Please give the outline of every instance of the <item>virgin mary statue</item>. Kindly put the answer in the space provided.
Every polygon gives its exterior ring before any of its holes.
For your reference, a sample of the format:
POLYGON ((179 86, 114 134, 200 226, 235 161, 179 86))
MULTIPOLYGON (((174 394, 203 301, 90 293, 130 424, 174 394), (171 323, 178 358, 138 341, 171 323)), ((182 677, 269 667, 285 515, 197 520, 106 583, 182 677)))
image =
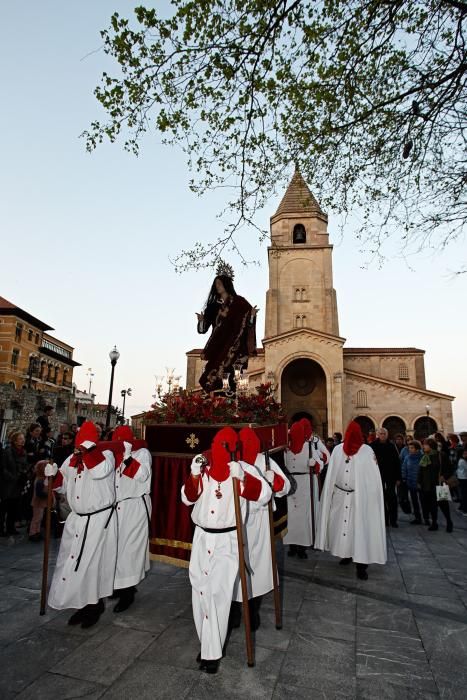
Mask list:
POLYGON ((208 392, 222 389, 224 375, 228 374, 230 387, 235 390, 234 373, 234 365, 239 365, 243 368, 247 368, 249 356, 256 355, 256 307, 252 307, 248 301, 236 293, 233 283, 233 271, 230 265, 221 261, 216 271, 216 276, 211 287, 203 312, 197 315, 198 319, 197 332, 204 334, 212 327, 212 331, 201 356, 206 362, 205 368, 199 380, 200 385, 208 392))

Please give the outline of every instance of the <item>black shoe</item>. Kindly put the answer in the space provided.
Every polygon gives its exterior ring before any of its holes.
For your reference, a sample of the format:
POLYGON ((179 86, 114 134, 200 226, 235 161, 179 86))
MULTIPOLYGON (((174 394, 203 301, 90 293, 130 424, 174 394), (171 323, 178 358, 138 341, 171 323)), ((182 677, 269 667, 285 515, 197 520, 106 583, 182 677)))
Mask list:
POLYGON ((343 558, 339 561, 339 565, 348 565, 352 562, 352 558, 350 557, 345 557, 347 558, 343 558))
POLYGON ((308 557, 306 550, 307 549, 303 546, 297 546, 297 555, 299 559, 307 559, 308 557))
POLYGON ((289 557, 293 557, 296 556, 297 552, 297 549, 295 545, 289 545, 288 554, 289 557))
POLYGON ((452 533, 453 531, 453 523, 451 522, 447 524, 446 531, 448 533, 452 533))
POLYGON ((361 564, 357 564, 356 567, 356 574, 358 579, 363 580, 368 580, 367 565, 361 564))
POLYGON ((204 670, 206 673, 211 674, 216 674, 218 671, 220 663, 220 659, 216 659, 218 660, 201 660, 200 670, 204 670))
POLYGON ((438 525, 436 524, 432 524, 429 528, 428 526, 428 531, 437 531, 438 529, 438 525))
POLYGON ((91 604, 87 606, 83 609, 83 617, 81 625, 82 628, 85 629, 89 628, 97 623, 101 615, 104 612, 105 608, 102 598, 97 604, 91 604))
POLYGON ((414 520, 410 521, 410 524, 413 525, 418 525, 422 523, 421 519, 419 518, 415 518, 414 520))
POLYGON ((39 533, 35 533, 37 534, 31 535, 29 537, 29 541, 34 542, 38 542, 42 541, 43 538, 41 534, 39 533))
POLYGON ((76 611, 76 612, 72 614, 68 621, 68 625, 73 626, 82 623, 84 618, 84 612, 86 608, 83 608, 76 611))
POLYGON ((113 609, 113 613, 118 613, 122 612, 126 610, 133 604, 135 597, 134 588, 128 589, 122 589, 119 593, 119 599, 113 609))

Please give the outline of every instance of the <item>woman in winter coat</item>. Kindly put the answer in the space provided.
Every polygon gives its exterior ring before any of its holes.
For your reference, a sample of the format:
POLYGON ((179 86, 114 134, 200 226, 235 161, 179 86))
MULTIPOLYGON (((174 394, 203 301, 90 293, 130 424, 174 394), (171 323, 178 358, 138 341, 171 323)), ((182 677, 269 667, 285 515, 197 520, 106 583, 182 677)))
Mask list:
POLYGON ((438 530, 437 517, 438 505, 445 517, 447 525, 446 532, 452 532, 453 528, 453 524, 450 513, 449 501, 437 501, 436 486, 445 483, 449 475, 450 469, 447 458, 445 463, 443 459, 443 452, 438 452, 436 439, 428 438, 423 441, 423 455, 420 461, 420 466, 418 478, 418 482, 421 492, 422 506, 425 522, 430 514, 432 521, 431 525, 428 529, 432 531, 438 530))
POLYGON ((21 432, 13 432, 10 437, 10 446, 3 451, 2 460, 2 471, 0 483, 0 496, 2 500, 1 509, 1 526, 6 515, 6 535, 11 535, 18 534, 15 528, 15 523, 19 515, 19 506, 22 492, 28 478, 29 468, 25 447, 25 435, 21 432))
MULTIPOLYGON (((401 466, 402 479, 406 484, 410 494, 414 516, 410 524, 421 524, 421 512, 418 488, 418 482, 419 466, 422 455, 421 443, 413 439, 408 445, 401 466)), ((425 523, 429 525, 429 520, 425 518, 425 523)))

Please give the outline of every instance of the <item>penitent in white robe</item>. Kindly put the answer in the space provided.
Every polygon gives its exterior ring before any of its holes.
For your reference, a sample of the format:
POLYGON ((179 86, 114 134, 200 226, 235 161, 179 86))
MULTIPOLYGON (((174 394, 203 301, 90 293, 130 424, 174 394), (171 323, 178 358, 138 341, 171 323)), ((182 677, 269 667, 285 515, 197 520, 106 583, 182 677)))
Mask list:
MULTIPOLYGON (((251 575, 247 577, 248 597, 252 598, 264 595, 273 589, 273 583, 271 549, 269 515, 269 498, 267 503, 262 504, 256 501, 248 501, 248 507, 245 526, 246 544, 248 555, 248 564, 251 575)), ((271 487, 267 481, 270 497, 275 498, 286 496, 290 489, 290 484, 286 476, 274 460, 270 457, 270 468, 284 481, 282 489, 273 493, 271 487)), ((264 454, 258 454, 254 467, 262 479, 266 468, 266 462, 264 454)), ((239 578, 237 578, 234 590, 234 600, 241 602, 243 597, 239 578)), ((246 463, 240 462, 244 468, 246 463)))
POLYGON ((374 563, 385 564, 387 559, 383 493, 380 473, 373 450, 367 445, 362 445, 355 455, 347 457, 343 450, 343 444, 339 444, 333 449, 320 504, 320 516, 317 537, 316 548, 330 551, 333 555, 343 558, 352 557, 355 562, 365 564, 374 563))
POLYGON ((114 511, 115 497, 115 462, 112 452, 103 450, 103 461, 91 468, 84 467, 82 471, 69 465, 73 455, 66 459, 59 470, 63 478, 61 485, 55 490, 66 495, 71 511, 65 523, 58 556, 47 603, 54 609, 81 608, 88 604, 95 604, 102 598, 111 595, 113 591, 117 549, 117 519, 114 511))
POLYGON ((116 489, 118 532, 118 547, 114 586, 115 590, 134 586, 144 579, 146 574, 150 567, 149 554, 149 529, 151 514, 150 488, 151 484, 152 460, 150 452, 144 447, 131 453, 132 461, 127 468, 123 461, 116 471, 116 489))
MULTIPOLYGON (((219 485, 223 498, 217 498, 215 492, 218 487, 218 482, 208 476, 208 468, 202 476, 202 490, 195 500, 189 500, 186 494, 186 486, 182 486, 182 501, 187 505, 193 505, 192 520, 197 526, 194 534, 189 569, 190 580, 192 587, 192 599, 193 615, 197 633, 201 643, 201 658, 205 660, 216 660, 221 658, 223 647, 227 634, 229 616, 234 587, 239 568, 237 537, 235 529, 229 532, 219 533, 206 532, 203 528, 220 529, 236 527, 233 491, 233 483, 230 477, 219 485)), ((244 469, 255 481, 261 483, 257 503, 267 503, 270 496, 270 489, 264 480, 257 478, 251 466, 244 465, 244 469)), ((247 513, 247 488, 245 488, 240 501, 243 521, 247 513)))

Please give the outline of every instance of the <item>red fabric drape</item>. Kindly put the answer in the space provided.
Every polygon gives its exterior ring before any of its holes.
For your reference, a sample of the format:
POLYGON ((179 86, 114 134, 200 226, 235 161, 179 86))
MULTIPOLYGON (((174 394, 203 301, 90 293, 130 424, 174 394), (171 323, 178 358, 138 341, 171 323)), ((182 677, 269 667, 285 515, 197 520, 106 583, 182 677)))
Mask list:
POLYGON ((190 472, 191 458, 183 458, 171 456, 154 456, 153 461, 152 494, 152 510, 150 548, 150 553, 170 563, 177 563, 181 565, 190 560, 191 544, 193 538, 194 526, 191 520, 191 509, 181 502, 181 489, 190 472))

